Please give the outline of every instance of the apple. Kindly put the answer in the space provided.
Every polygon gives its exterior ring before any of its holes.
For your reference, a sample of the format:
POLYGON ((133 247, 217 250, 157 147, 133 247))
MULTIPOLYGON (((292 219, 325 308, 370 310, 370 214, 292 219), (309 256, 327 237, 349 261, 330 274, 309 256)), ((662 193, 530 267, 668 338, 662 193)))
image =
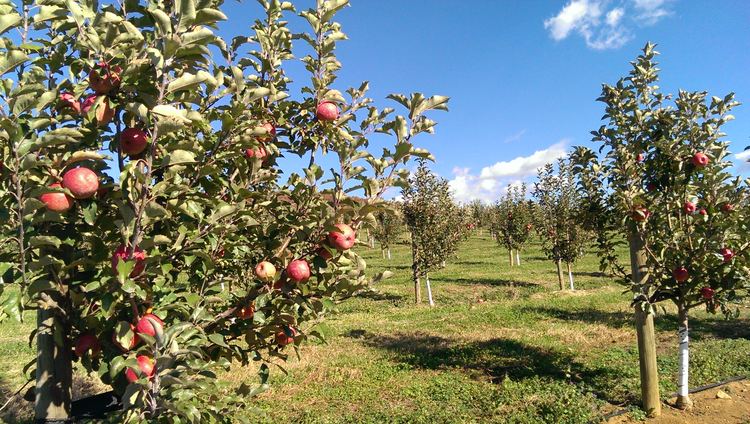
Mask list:
POLYGON ((327 239, 330 246, 340 251, 347 250, 354 246, 356 239, 355 231, 347 224, 340 223, 333 226, 337 229, 336 230, 330 231, 327 236, 327 239))
POLYGON ((710 287, 703 287, 699 290, 701 295, 704 299, 709 300, 713 298, 715 293, 714 289, 710 287))
POLYGON ((237 311, 237 315, 240 319, 247 320, 252 319, 254 315, 255 309, 254 304, 252 303, 247 306, 239 308, 237 311))
POLYGON ((105 62, 99 62, 89 73, 89 87, 98 94, 107 94, 114 89, 119 88, 121 81, 120 73, 123 71, 119 66, 111 67, 105 62))
POLYGON ((270 282, 274 280, 276 273, 276 267, 271 263, 267 261, 262 261, 255 266, 254 272, 256 277, 260 280, 264 282, 270 282))
POLYGON ((99 179, 97 174, 93 171, 84 167, 79 167, 68 170, 63 176, 62 186, 70 191, 73 196, 78 199, 86 199, 90 198, 96 194, 99 187, 99 179))
POLYGON ((81 106, 80 102, 76 99, 72 93, 66 92, 62 92, 59 96, 59 104, 61 108, 69 108, 73 109, 76 113, 80 114, 81 110, 81 106))
POLYGON ((705 216, 709 214, 708 213, 706 209, 704 208, 702 208, 698 211, 701 216, 705 216))
MULTIPOLYGON (((38 199, 43 202, 48 210, 55 212, 66 212, 73 206, 73 199, 65 193, 52 192, 42 194, 38 199)), ((60 188, 62 187, 60 183, 54 183, 49 186, 51 188, 60 188)))
POLYGON ((722 255, 724 264, 725 263, 730 263, 736 254, 730 249, 726 247, 725 247, 720 250, 720 254, 722 255))
POLYGON ((724 203, 721 207, 722 212, 727 213, 731 213, 734 209, 734 208, 733 204, 729 203, 724 203))
POLYGON ((255 158, 257 158, 263 161, 267 158, 268 154, 267 150, 262 146, 257 147, 259 148, 253 149, 246 149, 245 154, 246 157, 250 159, 255 158))
POLYGON ((147 313, 138 320, 136 327, 136 332, 139 334, 144 334, 152 337, 156 336, 157 332, 163 332, 163 321, 157 316, 151 313, 147 313))
POLYGON ((657 185, 654 183, 653 182, 649 182, 646 187, 646 189, 648 192, 652 192, 656 190, 657 189, 657 185))
POLYGON ((94 335, 90 334, 84 334, 79 336, 75 344, 74 352, 77 357, 82 357, 89 351, 91 352, 91 356, 96 356, 101 351, 101 347, 99 341, 94 335))
MULTIPOLYGON (((106 97, 103 102, 96 108, 95 113, 96 118, 99 126, 104 126, 108 124, 113 118, 115 114, 115 109, 110 106, 109 100, 106 97)), ((95 95, 91 95, 86 98, 81 105, 82 107, 82 112, 86 114, 90 111, 91 108, 96 102, 99 96, 95 95)))
POLYGON ((130 322, 130 331, 134 334, 128 347, 124 346, 118 342, 116 333, 114 331, 112 334, 112 341, 115 346, 123 352, 126 352, 132 349, 140 342, 140 338, 136 331, 136 327, 130 322))
POLYGON ((684 204, 684 210, 686 214, 692 214, 696 212, 697 208, 697 206, 693 203, 689 201, 686 201, 684 204))
POLYGON ((306 260, 302 259, 298 259, 290 262, 286 268, 287 275, 292 282, 297 283, 301 283, 307 281, 311 275, 310 268, 306 260))
POLYGON ((689 277, 690 276, 688 270, 683 266, 684 267, 679 267, 673 270, 672 276, 678 283, 685 282, 689 277))
POLYGON ((339 118, 339 110, 337 105, 332 102, 328 101, 324 101, 319 103, 316 109, 316 116, 318 120, 327 122, 334 121, 339 118))
POLYGON ((709 157, 704 153, 702 152, 698 152, 693 155, 692 160, 693 165, 697 168, 703 168, 709 164, 710 161, 709 157))
POLYGON ((643 162, 645 158, 644 154, 643 153, 639 153, 636 157, 637 162, 643 162))
POLYGON ((122 153, 130 156, 137 155, 144 151, 148 143, 148 138, 146 134, 143 130, 135 128, 126 128, 120 135, 120 146, 122 153))
POLYGON ((145 269, 145 265, 146 253, 141 248, 137 247, 134 249, 132 257, 128 257, 129 247, 123 244, 116 249, 111 259, 111 264, 113 272, 117 275, 117 266, 120 260, 135 260, 136 262, 131 272, 130 277, 134 277, 142 273, 145 269))
POLYGON ((647 220, 651 216, 651 212, 648 209, 641 205, 636 205, 633 210, 631 214, 632 219, 637 222, 643 222, 647 220))
MULTIPOLYGON (((138 364, 139 369, 141 374, 149 378, 152 378, 155 372, 155 365, 154 361, 151 357, 144 355, 138 355, 136 359, 138 364)), ((126 379, 131 383, 133 383, 137 381, 139 377, 136 370, 128 367, 125 372, 126 379)))
POLYGON ((276 130, 275 126, 271 123, 270 122, 266 122, 261 125, 266 134, 257 138, 258 140, 262 142, 266 142, 270 141, 274 139, 276 135, 276 130))
POLYGON ((293 327, 285 327, 284 330, 278 332, 275 337, 276 343, 281 346, 285 346, 289 344, 294 342, 294 339, 298 334, 297 330, 293 327))

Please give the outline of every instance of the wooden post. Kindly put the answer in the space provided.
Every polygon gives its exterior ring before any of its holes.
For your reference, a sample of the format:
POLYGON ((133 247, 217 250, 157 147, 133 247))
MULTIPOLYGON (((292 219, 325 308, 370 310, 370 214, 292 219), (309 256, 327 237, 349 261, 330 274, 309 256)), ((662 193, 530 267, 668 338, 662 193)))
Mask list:
POLYGON ((564 290, 563 275, 562 267, 561 263, 561 259, 558 259, 556 262, 558 277, 559 286, 561 291, 564 290))
MULTIPOLYGON (((649 311, 644 311, 641 304, 635 302, 635 319, 639 357, 642 404, 642 408, 651 418, 661 415, 661 405, 659 391, 659 386, 653 314, 649 311)), ((634 283, 643 287, 648 282, 647 254, 645 248, 645 243, 635 223, 631 221, 629 231, 629 241, 632 279, 634 283)))
MULTIPOLYGON (((72 396, 72 366, 69 343, 67 339, 66 326, 52 309, 38 309, 37 314, 37 351, 35 401, 35 421, 41 423, 69 423, 70 415, 72 396), (62 345, 58 345, 55 341, 55 332, 62 341, 62 345)), ((57 303, 62 306, 62 301, 57 303)))

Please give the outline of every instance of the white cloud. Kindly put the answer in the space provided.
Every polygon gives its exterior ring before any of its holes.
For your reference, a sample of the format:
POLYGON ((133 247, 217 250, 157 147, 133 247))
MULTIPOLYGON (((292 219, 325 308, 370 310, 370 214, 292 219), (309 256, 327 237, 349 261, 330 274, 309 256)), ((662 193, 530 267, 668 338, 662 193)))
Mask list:
POLYGON ((479 175, 472 174, 470 169, 457 167, 453 169, 454 178, 448 182, 457 201, 466 202, 477 199, 490 203, 498 199, 507 189, 507 184, 518 184, 535 176, 538 169, 546 164, 566 155, 567 138, 545 149, 537 151, 527 156, 520 156, 508 161, 501 161, 481 169, 479 175))
POLYGON ((590 48, 600 50, 619 48, 633 38, 631 27, 633 23, 650 26, 671 13, 666 6, 672 0, 569 0, 567 4, 560 10, 558 14, 544 21, 544 27, 549 30, 551 38, 559 42, 574 33, 582 37, 590 48))
POLYGON ((735 158, 740 161, 750 161, 750 150, 745 150, 745 151, 735 154, 735 158))
POLYGON ((509 143, 519 141, 523 136, 526 132, 526 128, 521 130, 509 136, 504 139, 503 143, 509 143))

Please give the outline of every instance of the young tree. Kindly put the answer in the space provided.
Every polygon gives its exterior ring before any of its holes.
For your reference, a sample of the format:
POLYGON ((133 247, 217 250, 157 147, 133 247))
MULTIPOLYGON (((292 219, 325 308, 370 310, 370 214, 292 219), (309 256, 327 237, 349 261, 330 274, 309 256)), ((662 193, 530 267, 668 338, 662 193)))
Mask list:
POLYGON ((373 230, 373 236, 377 242, 381 244, 381 251, 384 258, 391 259, 391 246, 396 243, 403 230, 403 219, 400 212, 400 207, 394 203, 388 209, 380 211, 375 215, 377 222, 373 230))
POLYGON ((527 242, 533 228, 533 210, 531 204, 526 198, 526 184, 508 186, 505 196, 494 205, 491 216, 490 230, 499 244, 508 250, 510 266, 520 265, 520 251, 527 242))
POLYGON ((474 200, 467 205, 468 212, 467 214, 470 218, 469 224, 474 226, 474 228, 478 229, 481 235, 482 230, 486 227, 490 217, 491 212, 490 207, 479 200, 474 200))
POLYGON ((542 241, 542 248, 546 255, 556 263, 560 290, 564 289, 562 264, 566 263, 570 290, 574 290, 572 265, 583 253, 584 246, 590 234, 582 227, 581 212, 581 200, 577 190, 575 178, 572 168, 568 160, 560 159, 557 164, 557 173, 551 163, 538 170, 538 181, 534 186, 533 194, 537 201, 538 207, 535 214, 536 230, 542 241))
POLYGON ((466 224, 463 213, 450 194, 448 181, 432 173, 427 167, 425 160, 420 160, 417 171, 409 178, 409 183, 402 191, 403 200, 402 211, 406 225, 410 232, 412 248, 412 277, 414 282, 416 303, 421 303, 420 279, 424 277, 430 306, 434 306, 429 277, 429 272, 444 267, 446 260, 454 255, 460 243, 466 236, 466 224))
POLYGON ((318 1, 315 8, 298 13, 310 26, 309 32, 292 34, 286 19, 296 13, 291 2, 262 1, 261 18, 252 23, 251 34, 225 42, 213 32, 222 19, 221 0, 162 2, 68 2, 24 2, 21 8, 0 0, 0 53, 0 149, 3 177, 0 181, 1 209, 9 215, 0 224, 3 243, 12 242, 13 248, 3 252, 0 272, 16 289, 1 294, 0 317, 21 319, 23 310, 37 309, 37 358, 28 368, 36 369, 35 412, 38 421, 65 421, 70 417, 72 360, 78 361, 116 391, 124 403, 123 422, 231 421, 230 407, 264 389, 272 359, 285 359, 289 350, 317 333, 307 326, 325 316, 332 302, 367 285, 362 258, 353 251, 357 230, 365 227, 382 205, 381 196, 393 184, 404 185, 409 159, 430 154, 412 145, 414 135, 432 131, 435 123, 423 115, 430 110, 446 110, 447 97, 388 96, 406 108, 408 117, 390 115, 393 109, 378 110, 366 96, 367 83, 343 93, 331 88, 340 65, 334 54, 336 42, 346 37, 332 17, 349 2, 345 0, 318 1), (261 385, 254 389, 243 384, 234 395, 218 389, 213 376, 216 368, 227 368, 232 361, 260 363, 261 385), (285 67, 300 43, 309 54, 301 59, 312 81, 293 99, 285 67), (282 181, 276 158, 283 154, 309 157, 309 165, 282 181), (396 144, 376 157, 364 150, 373 131, 392 134, 396 144), (327 177, 318 159, 339 164, 327 177), (354 186, 361 186, 359 202, 344 195, 354 186))
MULTIPOLYGON (((634 295, 641 359, 644 408, 655 415, 659 409, 656 379, 652 313, 654 305, 668 299, 677 305, 679 319, 679 346, 678 407, 687 408, 691 404, 688 388, 688 311, 694 307, 704 305, 711 311, 721 310, 729 316, 733 311, 730 307, 746 295, 748 284, 748 236, 746 211, 734 207, 747 198, 747 186, 728 172, 727 143, 722 140, 721 126, 733 117, 728 113, 736 104, 731 93, 723 98, 713 97, 708 102, 706 92, 680 92, 675 99, 658 91, 654 46, 647 43, 629 75, 614 86, 604 85, 600 99, 606 106, 605 125, 593 132, 595 141, 603 143, 606 154, 600 163, 590 151, 579 149, 577 156, 585 168, 601 173, 600 180, 607 182, 612 194, 607 198, 611 220, 620 222, 631 247, 631 276, 627 281, 634 295)), ((590 178, 592 174, 584 174, 582 178, 590 178)))

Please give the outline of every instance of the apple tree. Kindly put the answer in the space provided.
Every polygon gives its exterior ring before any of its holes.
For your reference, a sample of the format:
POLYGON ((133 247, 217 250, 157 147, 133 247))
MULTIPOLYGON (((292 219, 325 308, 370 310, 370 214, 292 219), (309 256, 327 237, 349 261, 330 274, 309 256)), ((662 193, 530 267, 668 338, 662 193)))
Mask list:
POLYGON ((602 144, 603 158, 599 159, 590 151, 579 148, 576 154, 580 169, 588 169, 582 175, 585 187, 595 173, 611 192, 605 202, 610 219, 607 229, 621 228, 620 234, 628 239, 631 253, 631 272, 626 282, 634 295, 641 358, 644 410, 658 415, 658 387, 654 387, 656 375, 652 317, 655 304, 664 301, 672 301, 678 309, 679 370, 677 407, 687 408, 691 403, 688 392, 688 318, 690 309, 702 306, 713 312, 721 311, 729 317, 737 313, 736 305, 746 295, 749 277, 747 264, 750 258, 747 209, 737 207, 747 200, 747 183, 729 173, 728 146, 720 127, 733 118, 729 111, 738 104, 732 94, 709 98, 706 92, 680 91, 676 97, 661 93, 655 84, 658 79, 654 45, 647 44, 628 75, 613 85, 604 85, 600 99, 605 105, 605 123, 593 133, 594 141, 602 144))
POLYGON ((525 184, 518 185, 508 185, 505 195, 493 206, 490 217, 490 230, 499 245, 508 250, 510 266, 520 265, 520 251, 530 238, 533 227, 533 205, 526 197, 527 189, 525 184))
POLYGON ((341 64, 334 55, 337 42, 347 37, 333 18, 348 0, 318 0, 314 8, 297 12, 291 2, 263 0, 247 34, 226 41, 215 33, 224 16, 221 0, 150 2, 25 1, 18 4, 0 0, 0 127, 2 230, 0 318, 22 319, 24 310, 37 311, 36 359, 27 366, 29 378, 36 377, 35 412, 37 420, 62 421, 70 418, 72 361, 99 377, 122 401, 121 420, 129 422, 233 421, 231 410, 266 387, 270 364, 282 361, 309 337, 319 337, 311 325, 333 310, 334 302, 368 285, 363 259, 354 250, 357 230, 370 227, 384 204, 380 197, 392 185, 405 185, 409 160, 430 155, 412 144, 414 135, 432 132, 436 123, 424 115, 431 110, 446 110, 447 97, 389 95, 407 113, 393 116, 394 108, 378 109, 367 95, 368 83, 342 91, 333 88, 341 64), (259 371, 259 385, 243 384, 231 392, 220 388, 215 375, 233 364, 254 365, 259 371), (287 68, 298 50, 310 81, 291 93, 287 68), (366 151, 371 134, 388 133, 394 141, 377 156, 366 151), (303 157, 307 165, 297 170, 279 166, 289 156, 303 157), (293 34, 286 22, 296 15, 309 29, 293 34), (356 201, 346 193, 360 194, 356 201))
POLYGON ((391 246, 396 243, 403 231, 404 226, 400 208, 397 204, 392 203, 388 209, 381 210, 375 214, 376 222, 375 226, 372 232, 374 239, 381 245, 381 252, 384 258, 391 259, 391 246))
POLYGON ((421 302, 421 279, 425 278, 429 304, 434 307, 434 303, 428 272, 445 267, 446 260, 455 255, 460 242, 467 236, 465 216, 451 195, 448 181, 434 174, 427 168, 426 161, 420 159, 418 168, 408 179, 409 184, 402 189, 403 202, 402 211, 405 223, 411 235, 412 257, 412 278, 414 283, 416 304, 421 302))

